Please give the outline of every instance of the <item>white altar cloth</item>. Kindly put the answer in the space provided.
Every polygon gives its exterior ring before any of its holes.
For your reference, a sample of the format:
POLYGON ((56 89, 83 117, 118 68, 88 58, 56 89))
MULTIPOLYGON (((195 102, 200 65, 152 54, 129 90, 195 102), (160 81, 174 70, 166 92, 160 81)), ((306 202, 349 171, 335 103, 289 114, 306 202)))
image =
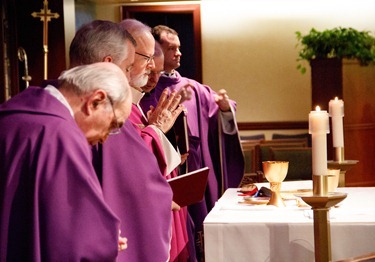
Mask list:
MULTIPOLYGON (((308 207, 298 207, 295 200, 288 200, 286 208, 278 208, 273 206, 240 204, 244 197, 238 196, 237 188, 231 188, 226 191, 205 219, 204 226, 205 262, 220 262, 263 261, 278 262, 287 261, 302 262, 314 261, 314 239, 312 210, 308 207)), ((335 208, 331 208, 329 214, 330 218, 332 261, 361 255, 375 251, 375 187, 354 187, 352 188, 338 188, 337 192, 344 192, 348 194, 347 198, 335 208)), ((297 182, 283 182, 281 191, 287 191, 299 189, 312 189, 312 181, 299 181, 297 182)), ((268 183, 257 184, 258 188, 265 186, 269 187, 268 183)))

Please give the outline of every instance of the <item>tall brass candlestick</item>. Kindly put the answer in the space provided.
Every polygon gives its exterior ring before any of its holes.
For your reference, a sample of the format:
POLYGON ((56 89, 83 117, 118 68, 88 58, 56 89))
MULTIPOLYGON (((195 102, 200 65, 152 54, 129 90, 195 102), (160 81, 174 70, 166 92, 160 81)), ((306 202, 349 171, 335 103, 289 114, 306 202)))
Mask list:
POLYGON ((335 158, 334 160, 338 162, 344 162, 345 160, 344 151, 344 147, 335 147, 335 153, 334 151, 335 158))
POLYGON ((346 198, 347 194, 335 192, 328 192, 328 173, 326 157, 326 149, 325 137, 326 133, 329 133, 329 127, 327 115, 323 114, 317 110, 309 113, 309 132, 312 136, 312 149, 313 153, 311 162, 316 164, 315 169, 313 165, 313 177, 312 175, 313 184, 313 195, 302 195, 300 196, 304 202, 312 207, 314 219, 314 237, 315 259, 316 262, 327 262, 332 260, 331 255, 331 239, 330 232, 329 209, 346 198), (319 134, 324 143, 318 144, 314 139, 319 134), (326 158, 322 159, 322 155, 326 158), (320 159, 323 161, 316 161, 320 159))
POLYGON ((326 195, 321 195, 301 196, 302 200, 306 203, 312 207, 314 219, 314 239, 315 261, 318 262, 325 262, 332 261, 331 246, 330 222, 329 217, 329 211, 331 207, 339 203, 346 198, 347 194, 335 192, 336 193, 328 193, 323 190, 327 188, 324 184, 328 181, 324 181, 324 177, 328 177, 323 175, 323 179, 319 179, 312 182, 319 183, 318 188, 322 188, 322 193, 326 195))
POLYGON ((330 100, 329 105, 329 114, 331 118, 332 126, 332 135, 334 151, 334 160, 327 162, 329 168, 341 169, 340 170, 339 182, 338 187, 345 187, 345 179, 346 171, 359 162, 356 160, 350 160, 346 161, 344 154, 344 129, 343 125, 344 109, 344 102, 336 97, 334 99, 330 100))

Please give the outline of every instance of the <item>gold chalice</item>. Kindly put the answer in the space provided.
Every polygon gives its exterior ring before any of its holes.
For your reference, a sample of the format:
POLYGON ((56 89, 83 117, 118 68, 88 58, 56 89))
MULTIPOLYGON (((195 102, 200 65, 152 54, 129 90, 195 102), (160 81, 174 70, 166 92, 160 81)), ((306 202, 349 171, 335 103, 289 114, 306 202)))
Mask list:
POLYGON ((287 174, 289 161, 264 161, 263 163, 262 161, 263 167, 263 171, 268 182, 270 182, 270 188, 272 192, 272 193, 271 197, 267 205, 273 205, 278 207, 282 207, 286 206, 280 194, 280 190, 282 182, 285 178, 287 174))

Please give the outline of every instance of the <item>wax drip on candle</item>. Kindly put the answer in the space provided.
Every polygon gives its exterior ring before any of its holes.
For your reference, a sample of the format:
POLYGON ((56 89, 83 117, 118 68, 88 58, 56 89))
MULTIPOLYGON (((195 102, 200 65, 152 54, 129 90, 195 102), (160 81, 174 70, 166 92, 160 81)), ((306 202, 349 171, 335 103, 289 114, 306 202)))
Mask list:
POLYGON ((312 142, 312 167, 313 175, 317 175, 321 176, 323 175, 327 175, 327 148, 326 137, 329 132, 329 119, 327 111, 321 110, 320 106, 316 106, 315 111, 311 111, 309 115, 309 133, 311 134, 312 142))
POLYGON ((335 98, 329 101, 329 114, 331 118, 332 128, 333 147, 338 148, 343 148, 344 146, 343 122, 344 112, 344 104, 343 100, 338 99, 338 97, 335 97, 335 98))

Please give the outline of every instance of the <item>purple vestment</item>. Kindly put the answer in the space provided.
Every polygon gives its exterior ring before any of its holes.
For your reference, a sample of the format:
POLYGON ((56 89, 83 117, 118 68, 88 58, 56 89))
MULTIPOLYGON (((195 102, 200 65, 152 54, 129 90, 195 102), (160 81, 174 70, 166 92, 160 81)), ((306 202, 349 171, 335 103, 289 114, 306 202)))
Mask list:
POLYGON ((102 185, 105 200, 121 220, 121 231, 123 236, 127 237, 128 241, 128 248, 123 252, 119 252, 118 261, 140 261, 144 262, 167 261, 169 253, 169 249, 171 234, 171 214, 172 192, 168 183, 161 173, 155 156, 148 147, 146 143, 142 140, 140 130, 134 125, 130 121, 126 121, 125 125, 121 129, 121 133, 117 135, 109 136, 108 140, 102 145, 101 175, 102 185))
MULTIPOLYGON (((200 238, 203 228, 203 220, 226 188, 231 187, 237 187, 242 179, 244 170, 244 161, 239 138, 238 131, 233 134, 225 134, 219 126, 219 108, 214 99, 215 92, 207 86, 201 84, 194 80, 183 77, 175 70, 175 76, 171 77, 164 75, 161 76, 155 89, 146 100, 141 100, 142 108, 147 109, 157 101, 165 88, 169 88, 170 91, 177 90, 190 83, 194 86, 192 99, 182 102, 187 109, 187 119, 189 131, 189 145, 190 149, 187 161, 189 172, 207 166, 211 169, 210 170, 205 198, 205 204, 203 201, 195 205, 189 206, 189 211, 194 221, 195 225, 197 242, 204 241, 200 238), (220 158, 219 140, 221 144, 222 154, 220 158), (221 157, 223 161, 220 161, 221 157)), ((198 250, 203 244, 197 246, 197 252, 203 252, 203 250, 198 250)), ((232 101, 233 106, 236 104, 232 101)))
MULTIPOLYGON (((170 257, 170 261, 188 261, 189 255, 189 248, 188 244, 189 240, 187 226, 187 207, 181 207, 180 211, 171 211, 172 221, 172 233, 171 242, 170 257)), ((166 175, 166 179, 174 177, 178 175, 178 168, 174 169, 170 174, 166 174, 166 162, 162 146, 155 132, 151 133, 151 135, 148 131, 146 136, 145 134, 146 129, 154 130, 150 127, 145 127, 141 130, 140 126, 147 126, 148 122, 143 116, 141 110, 133 103, 131 113, 129 117, 130 121, 139 128, 139 132, 142 132, 142 137, 146 142, 151 150, 158 160, 159 166, 162 173, 166 175)))
POLYGON ((158 100, 155 95, 155 89, 153 89, 150 93, 146 93, 142 98, 139 104, 143 111, 147 113, 150 109, 151 104, 153 106, 157 105, 158 101, 158 100))
POLYGON ((91 163, 91 156, 90 147, 86 139, 66 107, 54 97, 39 87, 30 87, 0 106, 0 220, 1 226, 0 237, 1 261, 115 261, 118 247, 119 220, 104 201, 101 188, 91 163))

